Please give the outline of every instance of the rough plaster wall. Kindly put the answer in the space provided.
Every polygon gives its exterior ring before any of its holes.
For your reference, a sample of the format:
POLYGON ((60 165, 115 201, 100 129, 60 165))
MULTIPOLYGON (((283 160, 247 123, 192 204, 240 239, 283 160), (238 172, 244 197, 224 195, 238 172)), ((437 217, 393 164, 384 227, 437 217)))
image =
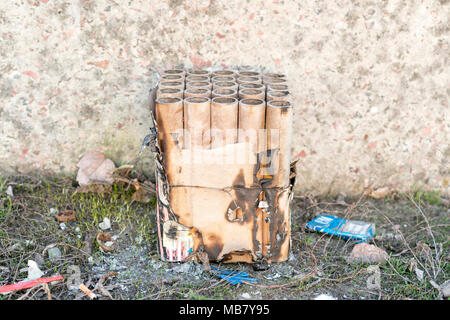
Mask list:
MULTIPOLYGON (((299 159, 299 190, 323 194, 343 191, 349 194, 360 194, 366 180, 375 186, 388 185, 400 190, 408 190, 414 182, 449 195, 450 118, 449 105, 449 0, 395 1, 308 0, 304 1, 206 0, 187 1, 89 0, 9 0, 0 2, 0 167, 2 172, 21 172, 35 170, 74 173, 79 156, 92 149, 103 151, 118 164, 136 161, 139 144, 149 128, 148 90, 154 78, 148 67, 155 66, 160 69, 177 66, 218 67, 248 66, 260 70, 286 73, 289 80, 295 112, 293 155, 299 159)), ((141 166, 150 161, 139 160, 141 166)))

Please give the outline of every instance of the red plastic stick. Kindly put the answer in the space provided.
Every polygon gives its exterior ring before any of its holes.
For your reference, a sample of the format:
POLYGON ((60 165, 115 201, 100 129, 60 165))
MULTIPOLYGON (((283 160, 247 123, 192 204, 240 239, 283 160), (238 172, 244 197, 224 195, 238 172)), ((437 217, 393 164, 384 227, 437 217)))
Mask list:
POLYGON ((2 286, 0 288, 0 293, 5 293, 18 290, 27 289, 39 284, 51 282, 56 281, 63 280, 63 277, 60 275, 57 276, 45 278, 39 278, 35 280, 23 282, 16 283, 14 284, 2 286))

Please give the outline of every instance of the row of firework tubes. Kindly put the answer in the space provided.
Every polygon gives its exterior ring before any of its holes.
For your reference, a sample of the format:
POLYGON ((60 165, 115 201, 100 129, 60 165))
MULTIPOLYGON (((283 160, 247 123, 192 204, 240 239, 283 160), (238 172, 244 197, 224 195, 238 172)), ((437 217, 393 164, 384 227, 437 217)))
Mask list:
POLYGON ((182 133, 181 147, 186 149, 193 148, 209 149, 219 146, 241 142, 247 142, 252 139, 257 153, 270 149, 278 149, 280 170, 286 171, 282 179, 285 183, 289 175, 289 167, 292 136, 292 121, 293 113, 286 78, 283 74, 273 73, 262 74, 257 72, 249 71, 236 72, 229 70, 221 70, 210 73, 206 70, 196 69, 186 71, 181 69, 170 69, 162 72, 157 92, 155 113, 159 132, 160 145, 164 145, 165 134, 182 133))

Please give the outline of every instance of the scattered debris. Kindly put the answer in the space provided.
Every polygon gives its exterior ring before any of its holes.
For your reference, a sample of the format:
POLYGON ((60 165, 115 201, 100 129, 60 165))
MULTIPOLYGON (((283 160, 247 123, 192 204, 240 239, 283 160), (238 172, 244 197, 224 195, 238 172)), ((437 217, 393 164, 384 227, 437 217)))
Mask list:
POLYGON ((346 239, 366 241, 373 237, 375 233, 375 225, 373 224, 360 221, 348 220, 342 219, 335 216, 327 215, 321 215, 306 224, 306 228, 313 231, 317 231, 332 235, 335 235, 341 238, 346 239))
POLYGON ((249 293, 243 293, 241 296, 242 298, 247 299, 251 299, 251 297, 249 293))
POLYGON ((79 285, 79 289, 84 293, 92 300, 92 299, 96 299, 97 297, 98 296, 94 293, 86 286, 82 283, 79 285))
POLYGON ((417 250, 419 255, 426 258, 431 256, 432 252, 431 248, 426 244, 420 241, 419 241, 416 247, 417 250))
POLYGON ((106 274, 101 277, 97 283, 94 288, 94 291, 98 290, 102 295, 108 297, 112 300, 113 300, 113 298, 110 293, 103 285, 104 282, 107 278, 116 276, 119 274, 116 272, 111 272, 107 274, 106 274))
POLYGON ((135 167, 132 165, 123 165, 113 170, 113 174, 114 176, 117 175, 122 177, 126 177, 130 174, 131 170, 135 167))
POLYGON ((55 214, 56 218, 59 222, 67 222, 75 219, 75 212, 72 210, 66 210, 58 212, 55 214))
POLYGON ((82 249, 84 253, 88 254, 86 255, 91 255, 92 249, 92 245, 94 237, 94 234, 90 233, 88 233, 85 237, 83 249, 82 249))
POLYGON ((247 282, 257 283, 258 281, 257 279, 251 278, 249 277, 248 273, 244 272, 232 271, 220 269, 215 267, 211 267, 211 268, 219 278, 224 279, 231 284, 234 285, 247 282))
POLYGON ((450 280, 447 280, 447 281, 443 283, 440 287, 440 289, 444 297, 446 298, 450 297, 450 280))
POLYGON ((0 266, 0 274, 3 273, 9 273, 9 268, 2 266, 0 266))
POLYGON ((50 300, 52 300, 52 297, 50 289, 47 283, 43 283, 41 284, 44 290, 47 295, 47 299, 50 300))
POLYGON ((360 243, 355 245, 349 257, 347 257, 347 263, 353 263, 355 262, 360 263, 384 263, 389 257, 387 253, 382 249, 370 244, 364 243, 360 243))
POLYGON ((98 234, 96 239, 98 243, 102 250, 106 252, 110 252, 114 251, 115 247, 114 241, 113 240, 111 236, 108 232, 102 232, 98 234))
POLYGON ((364 194, 369 196, 375 199, 380 199, 389 196, 393 191, 391 188, 387 187, 382 187, 375 190, 374 191, 372 187, 368 187, 364 193, 364 194))
POLYGON ((39 278, 44 274, 39 268, 36 262, 32 260, 28 260, 28 267, 27 272, 28 270, 28 275, 26 279, 23 281, 30 281, 35 280, 39 278))
POLYGON ((207 271, 211 270, 208 254, 205 252, 196 252, 196 256, 198 260, 202 263, 204 272, 205 271, 207 271))
POLYGON ((342 192, 340 192, 336 200, 336 203, 343 206, 348 206, 348 205, 345 201, 346 194, 342 192))
POLYGON ((109 218, 106 217, 102 220, 104 221, 100 223, 99 226, 102 230, 107 230, 111 228, 111 223, 109 218))
POLYGON ((112 174, 115 168, 114 164, 111 160, 106 158, 102 153, 95 151, 91 151, 82 157, 77 165, 79 169, 76 180, 82 186, 88 186, 94 184, 102 184, 111 185, 114 181, 112 174))
POLYGON ((265 271, 269 269, 271 265, 268 263, 256 263, 252 265, 254 271, 265 271))
POLYGON ((64 223, 60 223, 60 225, 59 225, 61 230, 65 230, 66 226, 66 224, 64 223))
POLYGON ((14 197, 12 186, 8 186, 6 190, 6 194, 12 198, 14 197))
POLYGON ((322 294, 318 295, 318 296, 313 299, 315 300, 336 300, 338 299, 334 297, 327 294, 322 294))
POLYGON ((423 271, 420 269, 416 267, 415 268, 414 270, 419 281, 422 282, 424 278, 424 271, 423 271))
POLYGON ((136 191, 131 197, 132 201, 134 201, 142 203, 148 203, 152 200, 153 196, 149 191, 143 188, 141 188, 135 185, 136 191))
POLYGON ((62 255, 62 254, 59 248, 55 247, 48 249, 48 255, 49 259, 51 262, 55 262, 61 259, 62 255))
POLYGON ((32 280, 27 281, 27 280, 17 283, 9 285, 1 286, 0 287, 0 293, 5 294, 14 291, 26 289, 31 288, 39 284, 46 283, 52 283, 54 282, 63 280, 63 278, 61 275, 57 275, 57 276, 45 278, 39 278, 32 280))

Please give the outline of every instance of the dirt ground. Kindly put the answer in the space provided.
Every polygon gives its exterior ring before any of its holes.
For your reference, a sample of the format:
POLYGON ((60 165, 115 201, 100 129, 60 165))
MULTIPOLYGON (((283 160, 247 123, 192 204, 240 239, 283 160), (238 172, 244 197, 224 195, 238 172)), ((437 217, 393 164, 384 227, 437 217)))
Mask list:
POLYGON ((102 193, 76 192, 76 181, 71 177, 45 178, 33 176, 4 177, 0 175, 0 286, 21 281, 27 277, 27 260, 35 260, 46 277, 61 274, 65 280, 49 284, 47 292, 42 285, 1 295, 0 299, 90 299, 74 286, 82 282, 102 299, 314 299, 322 294, 338 299, 443 299, 437 287, 449 279, 449 212, 448 201, 435 192, 426 192, 418 189, 410 194, 399 194, 380 200, 366 198, 352 199, 341 197, 337 199, 321 199, 303 195, 296 195, 292 204, 292 254, 287 262, 269 265, 267 270, 256 270, 255 266, 244 264, 223 265, 212 263, 215 267, 246 272, 259 281, 255 284, 232 285, 218 277, 214 271, 204 271, 202 265, 194 262, 180 264, 163 262, 158 258, 155 228, 154 197, 150 194, 148 203, 140 203, 132 199, 135 188, 125 183, 114 185, 102 193), (305 223, 320 214, 331 214, 339 217, 376 223, 376 235, 372 242, 390 254, 387 262, 373 265, 347 262, 346 258, 356 243, 305 230, 305 223), (113 237, 116 249, 110 253, 102 250, 95 239, 100 230, 99 225, 106 216, 111 220, 111 229, 107 230, 113 237), (55 218, 55 213, 64 210, 74 210, 77 219, 62 224, 55 218), (48 256, 57 247, 62 255, 48 256))

